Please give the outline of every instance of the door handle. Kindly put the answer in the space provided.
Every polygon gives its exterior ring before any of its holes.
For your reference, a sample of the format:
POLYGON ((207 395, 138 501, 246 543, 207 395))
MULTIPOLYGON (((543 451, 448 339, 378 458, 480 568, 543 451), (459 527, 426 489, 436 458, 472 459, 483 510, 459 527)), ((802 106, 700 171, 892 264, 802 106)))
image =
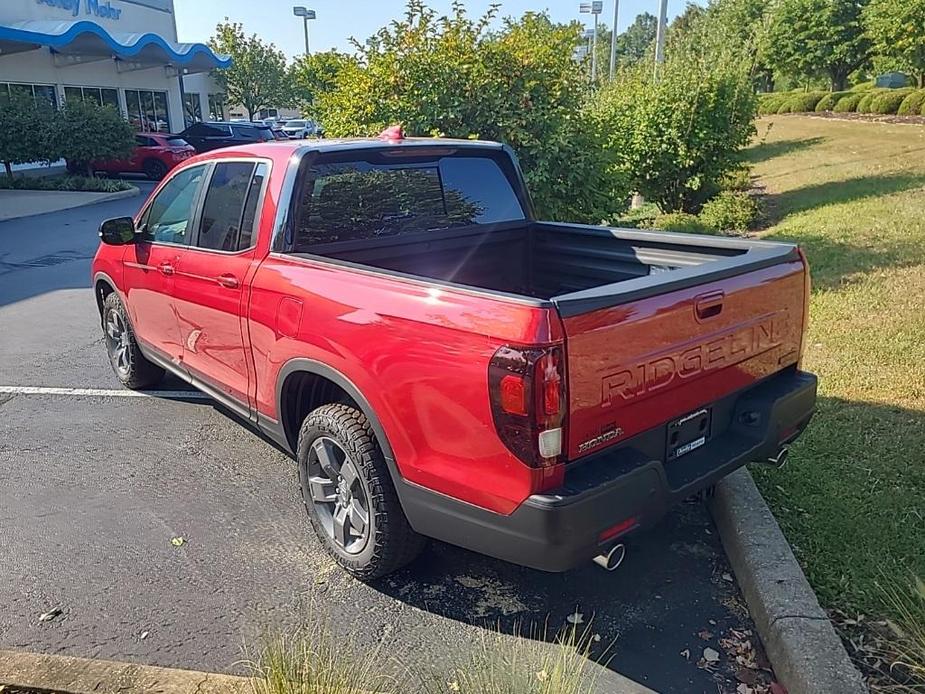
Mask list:
POLYGON ((699 296, 695 300, 695 311, 698 320, 706 320, 720 314, 723 310, 724 294, 723 290, 699 296))
POLYGON ((227 274, 223 274, 216 278, 219 285, 228 288, 237 288, 239 285, 238 279, 234 275, 226 273, 227 274))
POLYGON ((162 274, 167 275, 172 275, 175 273, 175 269, 173 265, 169 262, 165 261, 159 265, 159 270, 162 274))

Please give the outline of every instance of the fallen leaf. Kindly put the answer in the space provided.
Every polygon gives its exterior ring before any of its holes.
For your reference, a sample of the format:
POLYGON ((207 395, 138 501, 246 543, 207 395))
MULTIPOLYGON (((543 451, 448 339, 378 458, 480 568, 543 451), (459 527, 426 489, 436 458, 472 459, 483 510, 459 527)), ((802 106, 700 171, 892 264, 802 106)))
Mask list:
POLYGON ((690 659, 690 651, 689 649, 685 649, 680 652, 681 656, 688 660, 690 659))
POLYGON ((755 690, 743 683, 739 683, 736 690, 737 694, 754 694, 755 690))
POLYGON ((55 608, 47 612, 43 613, 39 616, 39 622, 46 622, 51 621, 62 614, 62 610, 59 608, 55 608))
POLYGON ((601 638, 600 634, 594 634, 592 638, 594 642, 600 642, 601 638))
POLYGON ((733 578, 731 574, 729 573, 723 573, 721 576, 722 579, 728 582, 733 582, 733 578))
POLYGON ((177 536, 179 537, 173 537, 170 541, 172 545, 176 547, 180 547, 186 543, 185 537, 177 536))
POLYGON ((771 682, 769 686, 771 694, 788 694, 787 689, 782 685, 776 682, 771 682))
POLYGON ((704 649, 703 654, 703 659, 708 663, 714 663, 719 661, 720 657, 719 652, 709 647, 704 649))
POLYGON ((747 668, 738 668, 735 675, 738 681, 749 686, 754 686, 757 680, 757 671, 747 668))
POLYGON ((576 612, 567 616, 566 621, 571 624, 576 625, 584 623, 583 614, 576 610, 576 612))
POLYGON ((713 638, 714 634, 710 631, 705 629, 698 632, 698 637, 703 640, 707 641, 713 638))

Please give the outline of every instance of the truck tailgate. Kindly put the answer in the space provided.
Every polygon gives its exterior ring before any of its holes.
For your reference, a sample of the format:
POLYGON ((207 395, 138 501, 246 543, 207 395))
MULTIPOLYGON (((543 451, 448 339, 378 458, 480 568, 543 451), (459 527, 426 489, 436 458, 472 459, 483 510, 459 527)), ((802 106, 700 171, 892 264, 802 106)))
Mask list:
MULTIPOLYGON (((591 310, 580 312, 581 296, 556 297, 565 330, 569 392, 568 456, 571 460, 600 450, 648 429, 669 423, 681 429, 686 415, 699 413, 697 423, 709 439, 709 404, 798 362, 804 321, 805 268, 794 248, 794 252, 737 273, 726 273, 715 279, 704 273, 704 281, 679 288, 672 279, 673 272, 664 272, 665 292, 652 291, 654 277, 647 279, 648 291, 624 294, 625 299, 611 302, 616 305, 592 308, 604 302, 601 292, 597 292, 591 310)), ((683 439, 695 447, 705 442, 686 431, 683 439)))

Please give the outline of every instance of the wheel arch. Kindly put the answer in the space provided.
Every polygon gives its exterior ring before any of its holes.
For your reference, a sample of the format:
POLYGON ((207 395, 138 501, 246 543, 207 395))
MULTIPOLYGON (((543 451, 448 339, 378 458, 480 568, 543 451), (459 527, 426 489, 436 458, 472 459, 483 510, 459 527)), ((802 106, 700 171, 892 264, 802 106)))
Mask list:
POLYGON ((99 271, 94 277, 94 283, 93 285, 96 302, 100 315, 102 318, 103 306, 106 298, 112 293, 117 291, 115 282, 110 276, 99 271))
POLYGON ((276 397, 278 424, 283 437, 291 451, 296 451, 298 433, 305 415, 317 407, 334 402, 344 402, 354 405, 363 412, 370 423, 388 465, 396 487, 400 479, 393 450, 380 420, 370 402, 350 379, 332 367, 317 361, 306 358, 295 358, 286 362, 280 370, 277 380, 276 397))

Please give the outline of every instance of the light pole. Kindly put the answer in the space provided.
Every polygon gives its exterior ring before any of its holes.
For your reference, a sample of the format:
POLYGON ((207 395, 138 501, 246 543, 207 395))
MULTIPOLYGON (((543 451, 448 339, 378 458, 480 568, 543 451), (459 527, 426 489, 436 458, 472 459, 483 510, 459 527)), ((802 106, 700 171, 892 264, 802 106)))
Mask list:
POLYGON ((592 76, 592 82, 596 82, 597 76, 597 53, 596 48, 597 44, 598 24, 598 20, 603 8, 603 0, 595 0, 592 2, 585 2, 580 4, 580 13, 591 13, 594 18, 594 27, 593 31, 591 72, 592 76))
POLYGON ((305 54, 310 55, 309 30, 308 21, 316 19, 316 13, 314 10, 308 9, 302 6, 295 6, 293 9, 293 14, 303 19, 305 43, 305 54))
POLYGON ((610 57, 609 76, 612 81, 615 77, 616 61, 617 29, 619 6, 619 0, 614 0, 614 10, 612 30, 611 46, 610 57))
POLYGON ((660 6, 657 29, 655 57, 656 67, 656 73, 658 69, 658 65, 664 62, 664 57, 667 22, 667 4, 668 0, 660 0, 660 6))

